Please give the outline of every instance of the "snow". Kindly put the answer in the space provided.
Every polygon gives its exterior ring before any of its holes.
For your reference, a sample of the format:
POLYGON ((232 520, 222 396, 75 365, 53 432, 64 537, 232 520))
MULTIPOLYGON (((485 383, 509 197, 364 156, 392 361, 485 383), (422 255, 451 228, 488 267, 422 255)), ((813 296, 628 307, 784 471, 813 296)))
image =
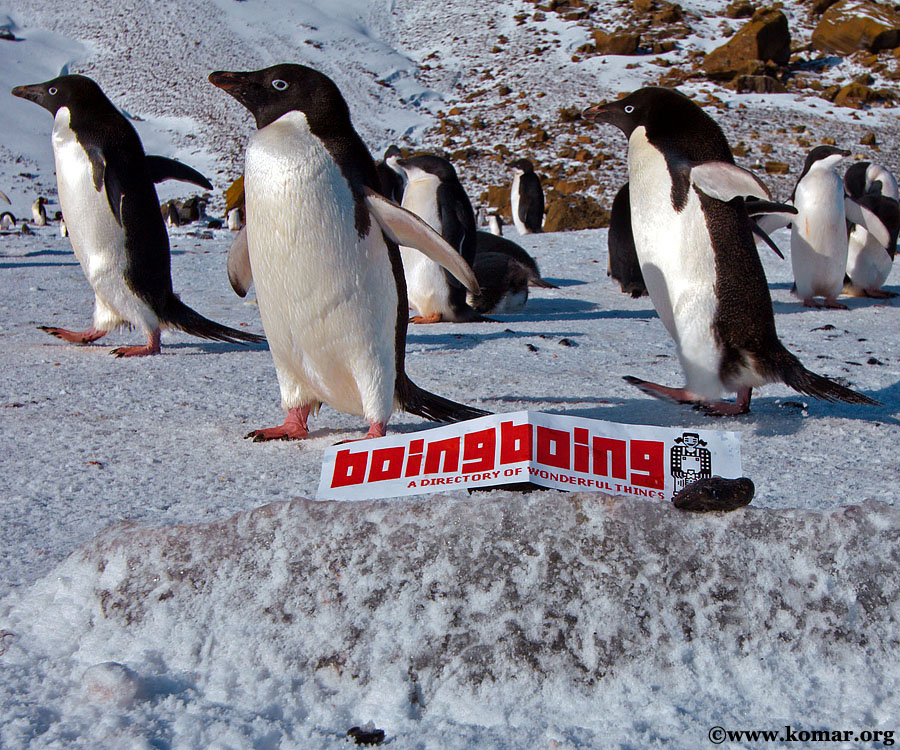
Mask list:
MULTIPOLYGON (((519 239, 559 290, 533 290, 525 311, 494 323, 411 327, 407 371, 423 388, 493 411, 535 410, 628 423, 740 431, 744 470, 758 488, 752 505, 735 513, 693 516, 660 502, 582 493, 459 492, 361 503, 313 502, 324 448, 365 432, 361 420, 323 408, 304 443, 252 444, 242 435, 282 420, 274 368, 266 346, 240 347, 166 332, 160 357, 119 361, 107 353, 115 345, 140 343, 140 333, 121 331, 88 348, 64 344, 35 329, 37 325, 88 326, 93 296, 65 240, 52 226, 0 236, 0 338, 4 367, 0 400, 0 747, 327 748, 348 744, 347 729, 373 722, 396 748, 703 748, 709 729, 821 729, 892 732, 900 730, 898 548, 900 309, 895 301, 848 299, 849 311, 805 310, 790 293, 791 265, 761 247, 781 339, 806 365, 882 401, 878 408, 822 403, 773 384, 754 394, 751 415, 719 420, 648 398, 621 379, 630 374, 677 386, 683 381, 672 345, 648 300, 623 296, 606 276, 605 230, 533 235, 519 239)), ((425 23, 435 4, 204 2, 187 3, 207 23, 187 24, 169 3, 84 4, 78 13, 63 14, 66 3, 7 0, 0 10, 24 42, 0 42, 0 81, 5 87, 45 80, 69 65, 109 82, 112 100, 134 115, 148 151, 181 159, 209 173, 220 191, 234 175, 229 149, 250 131, 245 116, 203 80, 212 69, 247 69, 283 54, 321 67, 355 92, 354 119, 374 150, 430 121, 431 107, 455 101, 452 65, 428 81, 414 71, 439 38, 462 74, 468 55, 449 33, 467 12, 449 3, 436 29, 425 23), (189 97, 190 86, 148 88, 175 60, 206 97, 189 97), (268 48, 259 43, 268 17, 285 32, 268 48), (131 43, 149 67, 125 68, 121 59, 131 43), (156 34, 137 39, 131 27, 140 13, 156 34)), ((174 286, 186 303, 219 322, 261 332, 257 307, 233 295, 224 270, 232 233, 195 225, 171 230, 174 286)), ((23 216, 38 190, 54 195, 49 114, 10 97, 0 112, 0 186, 23 216)), ((586 102, 601 98, 584 77, 568 80, 548 96, 549 117, 579 84, 586 102)), ((430 426, 416 417, 397 413, 388 430, 408 433, 430 426)), ((578 30, 549 14, 546 25, 577 40, 578 30)), ((765 102, 718 93, 735 107, 750 101, 758 117, 765 102)), ((497 13, 496 32, 512 34, 511 14, 497 13)), ((485 16, 465 20, 473 34, 485 16)), ((900 292, 896 268, 886 286, 900 292)), ((787 252, 789 232, 774 235, 787 252)))

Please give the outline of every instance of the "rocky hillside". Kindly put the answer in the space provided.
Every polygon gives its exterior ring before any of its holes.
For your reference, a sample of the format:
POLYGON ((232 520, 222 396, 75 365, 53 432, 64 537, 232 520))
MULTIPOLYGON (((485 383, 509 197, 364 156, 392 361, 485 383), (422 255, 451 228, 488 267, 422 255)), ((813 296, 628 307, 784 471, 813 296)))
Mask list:
MULTIPOLYGON (((431 39, 436 50, 421 56, 419 76, 438 90, 451 78, 456 96, 452 105, 438 112, 438 124, 404 147, 442 152, 454 161, 473 199, 508 216, 509 161, 522 154, 534 160, 548 194, 548 229, 565 229, 603 226, 616 188, 625 180, 625 142, 618 130, 581 121, 580 112, 589 103, 605 100, 643 85, 678 86, 704 106, 725 129, 740 164, 758 170, 779 198, 788 196, 811 146, 834 143, 897 170, 894 118, 900 74, 900 14, 892 6, 868 0, 807 0, 760 6, 746 0, 723 3, 671 3, 664 0, 553 0, 522 3, 522 10, 508 21, 495 20, 473 29, 453 13, 431 39), (469 50, 463 65, 458 49, 469 50), (439 42, 455 53, 442 53, 439 42)), ((402 12, 394 31, 397 40, 423 34, 415 13, 402 12)))

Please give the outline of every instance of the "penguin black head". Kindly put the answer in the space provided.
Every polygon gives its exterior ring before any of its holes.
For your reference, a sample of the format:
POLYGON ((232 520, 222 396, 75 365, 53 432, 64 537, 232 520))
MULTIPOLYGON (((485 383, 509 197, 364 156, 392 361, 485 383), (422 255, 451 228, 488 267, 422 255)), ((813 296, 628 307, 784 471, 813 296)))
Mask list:
POLYGON ((830 159, 829 166, 837 164, 841 159, 850 155, 850 151, 832 146, 824 145, 813 148, 807 155, 803 171, 804 176, 815 163, 828 159, 830 159))
POLYGON ((90 106, 113 107, 109 101, 95 81, 83 75, 65 75, 43 83, 15 87, 11 93, 15 96, 35 102, 55 116, 58 110, 63 107, 72 107, 75 103, 80 107, 90 106))
POLYGON ((521 158, 507 164, 509 167, 515 169, 522 171, 524 173, 534 173, 534 167, 531 161, 525 158, 521 158))
POLYGON ((396 157, 402 157, 402 153, 397 145, 391 144, 386 150, 383 157, 385 162, 386 161, 391 158, 396 157))
POLYGON ((324 74, 303 65, 285 63, 257 71, 241 72, 216 71, 209 75, 210 82, 235 98, 253 114, 259 129, 264 128, 288 112, 299 111, 307 117, 310 127, 314 132, 327 130, 334 126, 349 121, 349 110, 336 84, 324 74))
POLYGON ((668 151, 676 152, 680 156, 696 162, 719 160, 733 163, 733 157, 727 140, 716 122, 688 97, 677 90, 663 87, 644 87, 617 101, 593 106, 585 110, 582 115, 586 120, 601 122, 616 126, 629 138, 637 128, 644 127, 649 141, 668 151))
POLYGON ((397 164, 405 170, 412 170, 417 169, 435 175, 442 182, 453 182, 458 181, 458 177, 454 167, 449 161, 440 157, 429 154, 423 154, 404 159, 398 159, 397 164))

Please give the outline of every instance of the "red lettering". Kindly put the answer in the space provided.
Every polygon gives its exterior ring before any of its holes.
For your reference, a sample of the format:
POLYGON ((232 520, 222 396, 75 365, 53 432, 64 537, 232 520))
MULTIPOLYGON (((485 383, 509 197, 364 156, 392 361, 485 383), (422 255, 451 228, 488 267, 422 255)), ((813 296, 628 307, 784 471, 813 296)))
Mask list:
POLYGON ((464 438, 463 458, 464 460, 462 470, 466 472, 493 470, 496 452, 496 433, 494 427, 480 431, 466 434, 464 438))
POLYGON ((368 481, 370 482, 387 480, 400 478, 402 473, 405 450, 401 445, 396 447, 377 449, 372 452, 372 458, 369 470, 368 481))
POLYGON ((594 474, 604 476, 612 476, 618 479, 627 479, 626 446, 626 441, 599 437, 593 437, 593 450, 594 474), (611 460, 611 474, 609 468, 610 458, 611 460))
POLYGON ((589 446, 589 431, 584 428, 574 428, 574 459, 573 466, 574 470, 585 473, 589 472, 590 451, 589 446))
POLYGON ((430 474, 441 472, 448 472, 457 471, 459 466, 459 458, 460 440, 458 437, 428 443, 425 461, 425 473, 430 474))
POLYGON ((501 422, 501 439, 500 464, 515 463, 530 460, 532 455, 532 426, 527 423, 519 425, 515 425, 511 422, 501 422))
POLYGON ((655 489, 663 489, 665 480, 664 469, 664 443, 656 441, 632 440, 630 448, 630 460, 632 471, 630 480, 632 484, 655 489))
POLYGON ((537 436, 536 458, 539 463, 564 469, 570 468, 570 434, 566 431, 537 426, 536 430, 537 436))
POLYGON ((409 456, 404 476, 406 477, 417 476, 421 471, 421 467, 423 455, 424 439, 415 439, 410 442, 409 447, 409 456))
POLYGON ((349 450, 339 450, 336 456, 332 483, 332 487, 341 487, 364 483, 369 454, 367 450, 354 453, 349 450))

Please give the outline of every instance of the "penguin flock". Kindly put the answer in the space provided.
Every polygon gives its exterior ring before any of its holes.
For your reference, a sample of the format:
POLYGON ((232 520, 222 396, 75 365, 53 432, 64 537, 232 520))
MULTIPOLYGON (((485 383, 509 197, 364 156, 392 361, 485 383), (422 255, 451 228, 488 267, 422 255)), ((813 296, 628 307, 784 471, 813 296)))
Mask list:
MULTIPOLYGON (((175 328, 199 337, 244 344, 267 341, 275 366, 285 418, 283 424, 251 431, 253 441, 304 439, 322 403, 366 420, 366 439, 383 436, 392 413, 398 408, 437 422, 463 421, 488 413, 429 392, 412 382, 404 367, 408 324, 486 322, 485 314, 522 310, 530 287, 552 287, 525 249, 503 236, 498 216, 484 232, 451 162, 434 154, 405 155, 392 145, 377 165, 351 122, 348 106, 334 81, 310 67, 285 63, 254 71, 210 73, 209 82, 245 106, 257 126, 246 147, 244 174, 227 192, 227 226, 237 232, 227 262, 228 279, 239 296, 255 286, 265 337, 217 324, 185 305, 173 291, 166 226, 179 223, 184 206, 160 205, 154 185, 170 178, 213 189, 204 175, 174 160, 146 154, 134 128, 90 78, 73 74, 13 89, 12 94, 38 104, 54 116, 52 139, 60 205, 72 248, 95 294, 93 324, 83 332, 41 326, 45 332, 72 343, 89 344, 123 324, 142 330, 147 344, 114 349, 116 357, 158 354, 162 328, 175 328)), ((774 381, 824 400, 873 405, 877 401, 805 368, 778 340, 769 291, 756 246, 758 236, 781 254, 767 233, 791 225, 791 254, 798 295, 809 305, 819 296, 832 308, 840 291, 881 297, 900 228, 897 183, 886 169, 867 162, 852 166, 843 180, 833 167, 847 153, 827 146, 812 150, 790 201, 778 204, 755 174, 736 165, 723 131, 697 104, 673 89, 650 87, 584 111, 585 119, 617 127, 628 140, 628 180, 615 197, 610 227, 608 272, 626 294, 648 295, 675 345, 686 383, 680 389, 629 376, 625 379, 649 395, 722 416, 748 413, 752 389, 774 381)), ((520 235, 542 232, 545 197, 531 161, 512 161, 512 221, 520 235)), ((35 223, 47 222, 41 197, 33 205, 35 223)))

